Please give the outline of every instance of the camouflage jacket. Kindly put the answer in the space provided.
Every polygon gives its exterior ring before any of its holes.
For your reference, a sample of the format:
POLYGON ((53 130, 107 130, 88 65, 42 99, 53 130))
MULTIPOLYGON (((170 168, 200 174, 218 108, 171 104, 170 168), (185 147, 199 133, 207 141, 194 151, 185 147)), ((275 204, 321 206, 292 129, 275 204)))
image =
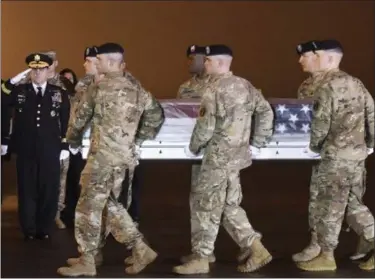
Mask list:
POLYGON ((322 82, 323 82, 326 75, 326 73, 318 72, 319 73, 315 73, 302 82, 302 83, 299 87, 297 93, 298 99, 312 98, 314 97, 314 93, 316 89, 320 84, 322 82))
POLYGON ((336 70, 327 72, 324 82, 316 89, 315 94, 311 130, 310 149, 321 154, 321 158, 338 158, 350 160, 364 160, 367 156, 366 148, 374 148, 374 100, 360 80, 342 71, 336 70))
POLYGON ((71 102, 71 115, 70 119, 73 119, 76 111, 80 102, 83 98, 84 94, 88 93, 88 88, 94 81, 94 75, 85 75, 84 77, 80 79, 75 87, 75 92, 74 96, 72 96, 70 100, 71 102))
POLYGON ((252 144, 257 147, 261 147, 265 146, 272 136, 273 126, 273 112, 270 105, 264 98, 262 94, 248 81, 242 78, 235 76, 230 72, 222 75, 213 76, 211 82, 206 88, 202 96, 202 100, 198 118, 192 134, 189 148, 193 153, 197 153, 203 148, 205 148, 203 163, 211 165, 215 167, 220 167, 235 169, 242 169, 248 167, 251 163, 251 155, 249 151, 249 145, 253 115, 257 116, 257 122, 255 126, 252 144))
POLYGON ((200 76, 198 75, 194 75, 180 86, 177 95, 177 99, 188 99, 201 98, 204 88, 209 81, 209 76, 207 75, 200 76))
POLYGON ((73 85, 68 79, 62 76, 58 73, 56 73, 53 77, 48 79, 48 83, 58 86, 69 92, 69 95, 73 95, 74 94, 74 90, 73 85))
POLYGON ((136 134, 140 134, 144 139, 151 139, 156 136, 164 120, 164 116, 162 108, 156 99, 148 92, 141 87, 135 85, 125 77, 123 72, 107 73, 95 86, 89 87, 89 91, 83 97, 76 112, 75 121, 71 122, 68 129, 67 138, 73 148, 79 146, 84 127, 92 120, 92 127, 89 157, 92 156, 100 163, 112 165, 120 165, 135 166, 136 162, 135 143, 136 134), (138 129, 139 123, 142 117, 143 125, 138 129), (143 126, 147 129, 142 130, 143 126))
POLYGON ((332 77, 336 75, 339 76, 342 74, 342 70, 337 69, 337 70, 322 72, 317 72, 312 75, 303 82, 298 89, 298 99, 313 98, 316 90, 322 84, 328 79, 332 79, 332 77))

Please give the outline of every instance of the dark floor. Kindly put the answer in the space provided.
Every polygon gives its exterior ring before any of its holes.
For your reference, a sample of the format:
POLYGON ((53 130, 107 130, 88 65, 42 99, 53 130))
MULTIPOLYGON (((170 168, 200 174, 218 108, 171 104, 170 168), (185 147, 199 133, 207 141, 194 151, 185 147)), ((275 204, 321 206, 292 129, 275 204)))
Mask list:
MULTIPOLYGON (((253 226, 263 234, 263 241, 275 258, 270 264, 253 274, 237 274, 235 259, 238 249, 224 230, 220 229, 215 252, 218 260, 212 267, 210 275, 201 277, 351 277, 374 277, 374 273, 361 271, 356 264, 349 261, 348 256, 354 251, 357 239, 353 232, 342 232, 340 239, 340 244, 336 252, 338 268, 337 272, 321 273, 311 273, 299 271, 291 261, 291 255, 300 250, 308 243, 307 218, 308 185, 311 171, 311 162, 257 162, 241 174, 244 194, 243 205, 253 226)), ((138 277, 177 277, 170 272, 177 263, 180 256, 189 253, 190 240, 189 211, 188 203, 190 176, 190 168, 187 162, 157 162, 143 162, 145 179, 142 196, 141 229, 154 249, 159 252, 159 259, 142 273, 138 277)), ((10 197, 15 195, 15 177, 14 162, 5 162, 3 184, 5 199, 2 215, 1 272, 2 277, 57 277, 56 268, 65 265, 66 258, 78 255, 72 230, 61 230, 56 232, 50 242, 39 242, 24 243, 18 230, 16 212, 10 208, 15 206, 10 197)), ((123 261, 128 252, 111 238, 104 250, 105 263, 98 271, 98 277, 125 277, 123 261)), ((368 166, 368 188, 365 200, 372 211, 375 211, 375 196, 375 171, 375 161, 372 157, 368 166)))

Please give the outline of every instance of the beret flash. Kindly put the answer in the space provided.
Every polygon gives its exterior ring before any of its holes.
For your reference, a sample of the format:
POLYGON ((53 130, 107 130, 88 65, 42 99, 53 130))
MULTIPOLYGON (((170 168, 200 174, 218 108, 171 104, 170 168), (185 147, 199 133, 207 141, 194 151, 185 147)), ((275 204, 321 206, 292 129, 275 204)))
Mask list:
POLYGON ((317 50, 317 42, 315 41, 310 41, 299 44, 296 48, 297 54, 301 55, 308 52, 312 51, 313 52, 317 50))
POLYGON ((186 52, 186 56, 188 56, 198 54, 205 54, 205 48, 200 46, 194 45, 190 45, 192 46, 189 46, 186 52))
POLYGON ((97 47, 95 46, 91 47, 87 47, 85 50, 84 55, 84 59, 86 59, 86 57, 96 57, 97 53, 97 47))

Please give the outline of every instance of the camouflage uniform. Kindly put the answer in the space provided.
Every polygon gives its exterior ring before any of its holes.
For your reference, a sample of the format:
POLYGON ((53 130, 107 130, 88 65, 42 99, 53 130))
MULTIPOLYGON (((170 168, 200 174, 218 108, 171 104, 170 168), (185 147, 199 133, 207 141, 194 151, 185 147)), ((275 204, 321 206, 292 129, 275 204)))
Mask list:
MULTIPOLYGON (((316 225, 318 221, 318 216, 316 215, 317 209, 317 198, 319 190, 319 181, 315 181, 318 174, 318 163, 313 165, 309 193, 309 205, 308 209, 309 215, 309 227, 311 231, 311 240, 310 245, 301 252, 293 255, 293 260, 297 262, 310 260, 317 256, 320 253, 321 249, 318 244, 316 229, 316 225)), ((336 69, 331 71, 315 73, 305 80, 298 89, 298 99, 314 98, 314 94, 319 86, 332 79, 346 75, 343 71, 336 69)), ((358 247, 356 253, 353 257, 354 260, 366 254, 368 249, 362 237, 360 237, 358 247)), ((352 223, 350 218, 351 212, 357 209, 349 207, 347 209, 347 223, 350 225, 352 223)), ((357 196, 350 192, 350 200, 355 201, 357 196)))
MULTIPOLYGON (((308 207, 309 217, 309 227, 311 231, 311 242, 309 246, 301 252, 293 255, 293 260, 297 262, 310 260, 318 255, 320 251, 320 248, 317 243, 317 235, 315 229, 315 225, 317 221, 316 216, 314 213, 316 208, 316 199, 318 192, 318 185, 314 179, 316 176, 317 169, 317 165, 315 162, 312 168, 312 174, 310 183, 309 194, 309 203, 308 207)), ((297 94, 299 99, 306 99, 313 98, 316 88, 321 84, 326 74, 322 72, 318 72, 311 75, 299 86, 297 94)))
POLYGON ((177 95, 177 99, 199 99, 201 98, 204 86, 208 83, 209 79, 207 75, 201 75, 195 74, 197 75, 194 75, 180 86, 177 95))
MULTIPOLYGON (((93 89, 98 81, 95 81, 95 76, 90 74, 86 74, 83 78, 78 81, 76 86, 75 89, 76 93, 74 95, 71 99, 71 112, 70 119, 71 121, 75 121, 75 116, 78 109, 81 101, 85 98, 84 95, 93 90, 93 89)), ((84 130, 82 139, 85 140, 85 139, 89 140, 90 139, 91 127, 91 123, 88 123, 85 128, 84 130)), ((83 153, 82 149, 81 151, 80 149, 81 153, 83 153)))
MULTIPOLYGON (((94 88, 96 84, 94 75, 86 74, 83 78, 78 81, 75 88, 76 92, 75 94, 71 99, 71 107, 70 122, 74 122, 75 120, 76 114, 80 106, 80 102, 86 98, 85 95, 89 92, 93 92, 94 88)), ((101 250, 105 245, 106 241, 106 237, 110 234, 110 230, 106 228, 108 227, 107 220, 107 210, 105 209, 102 215, 102 226, 99 244, 98 252, 95 258, 96 265, 101 265, 103 260, 102 253, 101 255, 101 250)), ((86 138, 89 139, 90 137, 90 130, 88 133, 86 129, 90 129, 91 123, 89 123, 85 126, 83 134, 82 139, 86 138)), ((80 258, 70 258, 66 261, 70 265, 74 265, 79 262, 80 258)), ((74 125, 74 123, 70 123, 70 126, 74 125)))
POLYGON ((228 72, 214 77, 203 93, 199 117, 193 131, 189 147, 193 153, 198 153, 205 148, 201 169, 198 178, 198 182, 191 190, 192 251, 196 258, 181 266, 175 267, 175 272, 182 274, 205 273, 209 271, 207 257, 212 254, 219 227, 222 219, 222 225, 247 256, 252 255, 245 264, 239 267, 239 271, 246 272, 253 271, 270 261, 272 257, 260 242, 261 235, 253 229, 247 218, 246 213, 240 206, 242 199, 242 193, 239 176, 240 170, 249 167, 251 163, 251 153, 249 148, 252 114, 256 115, 255 129, 251 144, 257 147, 264 147, 271 137, 273 124, 273 112, 268 102, 263 98, 262 94, 247 81, 228 72))
MULTIPOLYGON (((194 76, 182 84, 179 88, 177 95, 177 99, 201 99, 202 94, 204 90, 204 88, 209 82, 209 77, 206 75, 201 76, 199 75, 194 75, 194 76)), ((197 179, 200 167, 200 164, 193 164, 192 166, 191 181, 192 185, 197 182, 197 179)))
MULTIPOLYGON (((60 218, 60 213, 64 210, 65 206, 66 186, 67 173, 69 168, 69 157, 65 159, 60 161, 60 188, 58 205, 58 209, 56 217, 56 224, 60 229, 64 229, 66 227, 65 225, 60 218)), ((58 86, 66 90, 68 89, 67 83, 67 79, 59 75, 59 73, 56 73, 54 77, 48 79, 48 83, 58 86)), ((71 100, 71 96, 69 96, 70 102, 71 100)), ((70 112, 72 115, 72 107, 71 108, 71 112, 70 112)), ((68 92, 71 94, 74 92, 68 92)), ((71 104, 72 105, 72 101, 71 104)))
MULTIPOLYGON (((204 90, 204 88, 209 82, 209 77, 206 75, 196 75, 198 74, 194 75, 180 86, 177 95, 177 99, 201 99, 202 94, 204 90)), ((191 178, 191 183, 192 185, 197 183, 197 179, 200 168, 200 164, 198 163, 192 165, 191 178)))
POLYGON ((319 84, 323 81, 326 76, 326 74, 322 72, 318 72, 313 74, 304 81, 302 83, 299 87, 297 92, 298 96, 298 99, 314 98, 314 93, 319 84))
MULTIPOLYGON (((107 237, 112 231, 111 225, 108 221, 108 210, 105 208, 102 215, 101 231, 99 244, 95 258, 95 265, 100 266, 103 262, 102 248, 105 246, 107 237)), ((95 86, 93 76, 87 75, 77 84, 76 88, 77 92, 76 95, 80 93, 81 97, 77 97, 81 100, 85 93, 85 92, 93 90, 89 88, 95 86), (80 85, 78 89, 78 85, 80 85)), ((130 72, 127 71, 122 74, 136 89, 140 91, 144 90, 141 84, 130 72)), ((67 261, 68 264, 71 265, 77 264, 80 258, 69 258, 67 261)), ((126 264, 130 264, 134 262, 134 260, 131 256, 124 260, 126 264)), ((125 172, 123 178, 116 178, 116 183, 123 183, 125 174, 125 172)), ((136 141, 139 145, 143 141, 141 137, 137 137, 136 141)), ((129 179, 129 187, 131 184, 131 179, 129 179)), ((129 201, 129 190, 128 192, 128 199, 129 201)), ((150 134, 154 133, 151 130, 150 134)), ((129 176, 133 175, 130 172, 129 176)), ((130 186, 128 189, 132 190, 130 186)), ((77 110, 78 107, 73 109, 77 110)), ((141 124, 142 126, 142 119, 141 124)), ((131 190, 130 192, 131 197, 131 190)))
POLYGON ((344 72, 337 70, 333 70, 328 73, 322 84, 316 89, 311 130, 310 150, 320 153, 322 159, 313 175, 312 181, 316 183, 318 190, 316 201, 315 216, 317 221, 315 225, 318 243, 322 250, 321 254, 310 261, 298 263, 299 267, 305 270, 335 270, 336 266, 333 256, 333 252, 337 245, 342 223, 346 210, 348 224, 357 234, 362 236, 368 242, 368 246, 373 248, 374 234, 374 218, 370 211, 363 203, 362 198, 365 192, 365 180, 366 174, 364 162, 367 156, 367 148, 374 148, 374 102, 370 94, 360 81, 344 72), (331 257, 323 257, 330 253, 331 257))
POLYGON ((95 87, 90 87, 90 92, 86 93, 76 113, 76 120, 70 123, 67 135, 68 140, 73 148, 80 146, 82 137, 82 133, 86 125, 92 120, 92 128, 90 150, 87 163, 81 175, 82 191, 76 208, 75 227, 75 237, 82 255, 79 262, 73 266, 60 268, 58 272, 63 275, 72 276, 87 275, 92 276, 96 274, 95 259, 100 244, 103 227, 102 222, 103 210, 107 215, 107 224, 116 240, 133 249, 134 264, 126 269, 126 273, 137 273, 156 258, 156 253, 143 242, 143 237, 134 224, 126 209, 118 201, 125 172, 129 168, 133 167, 137 162, 137 158, 135 150, 135 137, 142 140, 155 138, 164 120, 163 110, 155 98, 149 93, 138 88, 123 76, 123 72, 113 72, 105 75, 95 87), (138 124, 142 117, 142 122, 140 128, 138 124))
POLYGON ((79 103, 83 99, 83 95, 88 91, 88 87, 94 82, 94 75, 91 75, 87 74, 77 82, 77 84, 75 88, 76 93, 72 96, 71 101, 71 112, 70 119, 74 119, 76 111, 77 111, 79 103))
MULTIPOLYGON (((134 185, 134 176, 136 169, 135 171, 136 166, 132 167, 134 168, 129 169, 128 176, 128 185, 126 200, 127 210, 132 211, 133 214, 136 215, 135 212, 136 211, 135 207, 133 207, 134 203, 133 202, 133 187, 139 187, 139 185, 134 185)), ((136 79, 127 69, 124 73, 124 77, 135 87, 139 90, 144 90, 141 84, 138 79, 136 79)), ((136 142, 137 146, 140 146, 142 142, 143 141, 136 138, 136 142)), ((133 216, 131 215, 134 221, 137 216, 133 216)), ((138 226, 138 222, 136 222, 137 227, 138 226)), ((142 120, 141 118, 141 122, 142 124, 142 120)), ((139 168, 138 166, 138 170, 139 172, 139 168)), ((125 182, 125 180, 122 181, 125 182)))
MULTIPOLYGON (((205 86, 209 83, 209 76, 204 74, 202 75, 195 74, 188 80, 182 84, 179 88, 177 95, 177 99, 201 99, 202 94, 205 86)), ((199 171, 200 171, 201 163, 199 162, 193 162, 191 170, 191 185, 192 189, 197 183, 199 171)), ((181 258, 182 262, 188 262, 191 256, 185 256, 181 258)), ((211 262, 215 262, 216 258, 213 254, 209 257, 211 262)), ((190 209, 192 212, 192 201, 190 195, 190 209)))

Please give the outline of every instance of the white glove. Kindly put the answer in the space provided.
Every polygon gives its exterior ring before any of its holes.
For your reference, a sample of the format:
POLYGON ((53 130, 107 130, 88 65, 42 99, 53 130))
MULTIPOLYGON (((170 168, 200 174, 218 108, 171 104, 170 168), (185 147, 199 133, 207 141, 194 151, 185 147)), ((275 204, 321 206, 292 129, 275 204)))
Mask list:
POLYGON ((12 85, 16 84, 22 80, 22 79, 26 78, 27 74, 32 70, 30 68, 18 74, 12 78, 11 77, 10 83, 14 84, 12 85))
POLYGON ((82 151, 82 157, 85 161, 88 157, 89 151, 90 149, 87 147, 85 148, 83 148, 82 151))
POLYGON ((136 166, 140 165, 139 164, 139 160, 141 156, 141 152, 140 147, 139 145, 135 145, 135 150, 136 160, 137 158, 136 162, 136 166))
POLYGON ((200 152, 200 153, 196 155, 191 152, 189 146, 185 146, 184 151, 186 155, 190 158, 196 158, 202 155, 202 152, 200 152))
POLYGON ((69 148, 70 152, 74 155, 79 154, 77 153, 81 151, 81 148, 72 148, 70 145, 69 148))
POLYGON ((374 149, 372 148, 367 148, 367 154, 370 155, 374 152, 374 149))
POLYGON ((7 154, 8 146, 6 145, 1 145, 1 156, 6 155, 7 154))
POLYGON ((63 160, 67 159, 68 157, 69 159, 70 154, 68 150, 62 150, 60 154, 60 161, 63 160))
POLYGON ((254 146, 251 146, 250 144, 250 149, 251 155, 252 157, 256 157, 260 155, 261 151, 261 149, 254 146))
POLYGON ((308 157, 312 158, 316 158, 320 157, 320 154, 318 153, 316 153, 311 150, 309 146, 308 146, 303 149, 303 153, 307 154, 308 157))
POLYGON ((141 150, 139 145, 135 145, 135 152, 138 158, 141 156, 141 150))

